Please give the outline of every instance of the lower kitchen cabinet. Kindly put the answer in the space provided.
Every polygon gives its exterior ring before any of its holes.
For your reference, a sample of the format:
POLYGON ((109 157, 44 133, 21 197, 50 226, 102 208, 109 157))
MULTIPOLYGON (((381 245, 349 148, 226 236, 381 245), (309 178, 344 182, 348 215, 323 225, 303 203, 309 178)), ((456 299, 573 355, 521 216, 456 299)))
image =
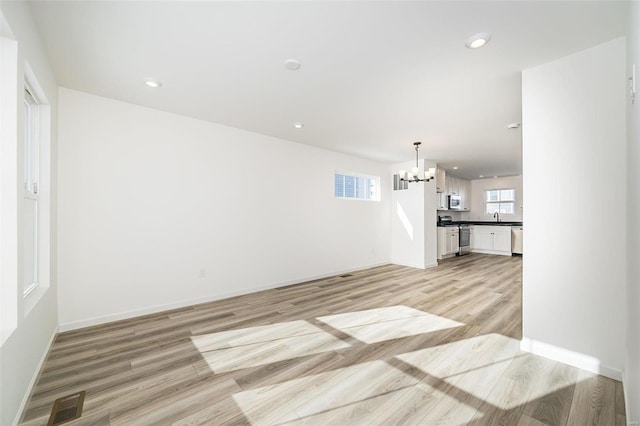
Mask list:
POLYGON ((490 254, 511 255, 511 228, 507 226, 498 226, 476 225, 471 227, 470 226, 471 242, 471 249, 473 252, 477 252, 490 254))
POLYGON ((446 233, 446 238, 445 242, 446 254, 457 254, 459 250, 459 232, 456 228, 455 232, 446 233))
POLYGON ((437 258, 440 259, 453 256, 458 253, 459 249, 459 227, 438 227, 437 230, 438 241, 437 242, 437 258))
POLYGON ((493 249, 496 251, 502 252, 510 256, 511 254, 511 227, 502 226, 504 227, 499 227, 498 231, 494 232, 493 249))
POLYGON ((489 250, 493 248, 492 233, 488 226, 471 226, 470 229, 470 242, 472 251, 477 250, 489 250))

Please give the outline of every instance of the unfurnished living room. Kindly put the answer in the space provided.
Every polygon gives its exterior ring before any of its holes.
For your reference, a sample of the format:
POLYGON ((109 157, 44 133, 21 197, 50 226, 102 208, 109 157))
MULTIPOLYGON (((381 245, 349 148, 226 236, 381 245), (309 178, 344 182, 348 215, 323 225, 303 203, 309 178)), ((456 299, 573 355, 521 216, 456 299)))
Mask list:
POLYGON ((636 1, 113 1, 3 0, 0 4, 0 425, 514 425, 640 425, 640 121, 636 88, 640 72, 640 4, 636 1))

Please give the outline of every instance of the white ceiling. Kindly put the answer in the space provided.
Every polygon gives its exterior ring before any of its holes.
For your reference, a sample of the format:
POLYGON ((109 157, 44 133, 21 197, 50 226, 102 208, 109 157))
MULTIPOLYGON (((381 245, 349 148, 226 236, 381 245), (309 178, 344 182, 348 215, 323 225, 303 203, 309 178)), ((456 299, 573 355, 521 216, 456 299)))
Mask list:
POLYGON ((221 2, 145 1, 141 2, 45 1, 31 3, 34 17, 61 86, 359 156, 390 163, 413 160, 413 141, 422 141, 421 157, 436 160, 446 168, 459 165, 458 177, 475 178, 483 176, 521 174, 521 130, 507 131, 507 124, 521 121, 521 71, 626 34, 627 3, 622 1, 568 2, 545 1, 339 2, 221 2), (466 49, 464 42, 470 35, 487 31, 493 36, 489 45, 477 50, 466 49), (283 61, 293 57, 303 64, 298 71, 286 70, 283 61), (151 77, 164 83, 161 89, 150 89, 142 82, 151 77), (306 124, 301 131, 291 127, 296 120, 306 124))

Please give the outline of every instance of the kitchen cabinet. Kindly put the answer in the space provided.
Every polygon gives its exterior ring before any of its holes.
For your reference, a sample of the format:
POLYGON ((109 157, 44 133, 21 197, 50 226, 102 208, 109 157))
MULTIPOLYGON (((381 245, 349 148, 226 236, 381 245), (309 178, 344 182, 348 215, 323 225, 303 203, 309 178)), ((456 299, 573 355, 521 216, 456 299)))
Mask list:
POLYGON ((442 192, 443 193, 437 193, 437 199, 438 205, 437 210, 448 210, 448 197, 446 193, 442 192))
POLYGON ((459 179, 459 188, 461 200, 461 210, 468 211, 470 207, 471 182, 467 180, 459 179))
POLYGON ((457 254, 459 250, 459 232, 458 228, 453 228, 456 230, 445 233, 446 237, 447 237, 445 241, 446 245, 445 250, 446 248, 445 254, 457 254))
POLYGON ((471 250, 476 251, 490 249, 492 248, 492 235, 491 231, 488 226, 470 226, 470 236, 471 250))
POLYGON ((437 243, 438 247, 437 259, 441 259, 453 256, 457 254, 459 250, 459 228, 456 226, 452 226, 450 227, 438 227, 437 231, 438 239, 437 243))
MULTIPOLYGON (((461 198, 461 206, 460 210, 464 211, 468 211, 470 207, 471 182, 451 175, 447 174, 445 170, 441 168, 437 168, 436 173, 436 192, 440 194, 449 195, 459 195, 461 198)), ((448 210, 448 200, 444 197, 440 196, 438 203, 438 210, 448 210)))
POLYGON ((499 226, 494 233, 493 244, 493 249, 499 252, 503 252, 508 255, 511 255, 511 227, 503 226, 499 226))
POLYGON ((441 193, 446 193, 446 174, 445 170, 441 168, 437 168, 436 171, 436 192, 441 193))
POLYGON ((507 226, 475 225, 471 227, 471 250, 475 252, 491 254, 507 255, 511 256, 511 227, 507 226))
POLYGON ((453 176, 447 176, 447 192, 452 195, 459 195, 459 182, 461 180, 453 176))

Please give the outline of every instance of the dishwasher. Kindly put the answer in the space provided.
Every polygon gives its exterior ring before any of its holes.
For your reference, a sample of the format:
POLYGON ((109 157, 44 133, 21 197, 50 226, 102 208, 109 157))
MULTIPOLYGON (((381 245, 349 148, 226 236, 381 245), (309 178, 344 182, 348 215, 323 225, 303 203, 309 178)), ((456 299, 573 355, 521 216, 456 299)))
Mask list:
POLYGON ((522 256, 523 250, 523 226, 513 226, 512 229, 511 242, 512 240, 512 255, 522 256))

